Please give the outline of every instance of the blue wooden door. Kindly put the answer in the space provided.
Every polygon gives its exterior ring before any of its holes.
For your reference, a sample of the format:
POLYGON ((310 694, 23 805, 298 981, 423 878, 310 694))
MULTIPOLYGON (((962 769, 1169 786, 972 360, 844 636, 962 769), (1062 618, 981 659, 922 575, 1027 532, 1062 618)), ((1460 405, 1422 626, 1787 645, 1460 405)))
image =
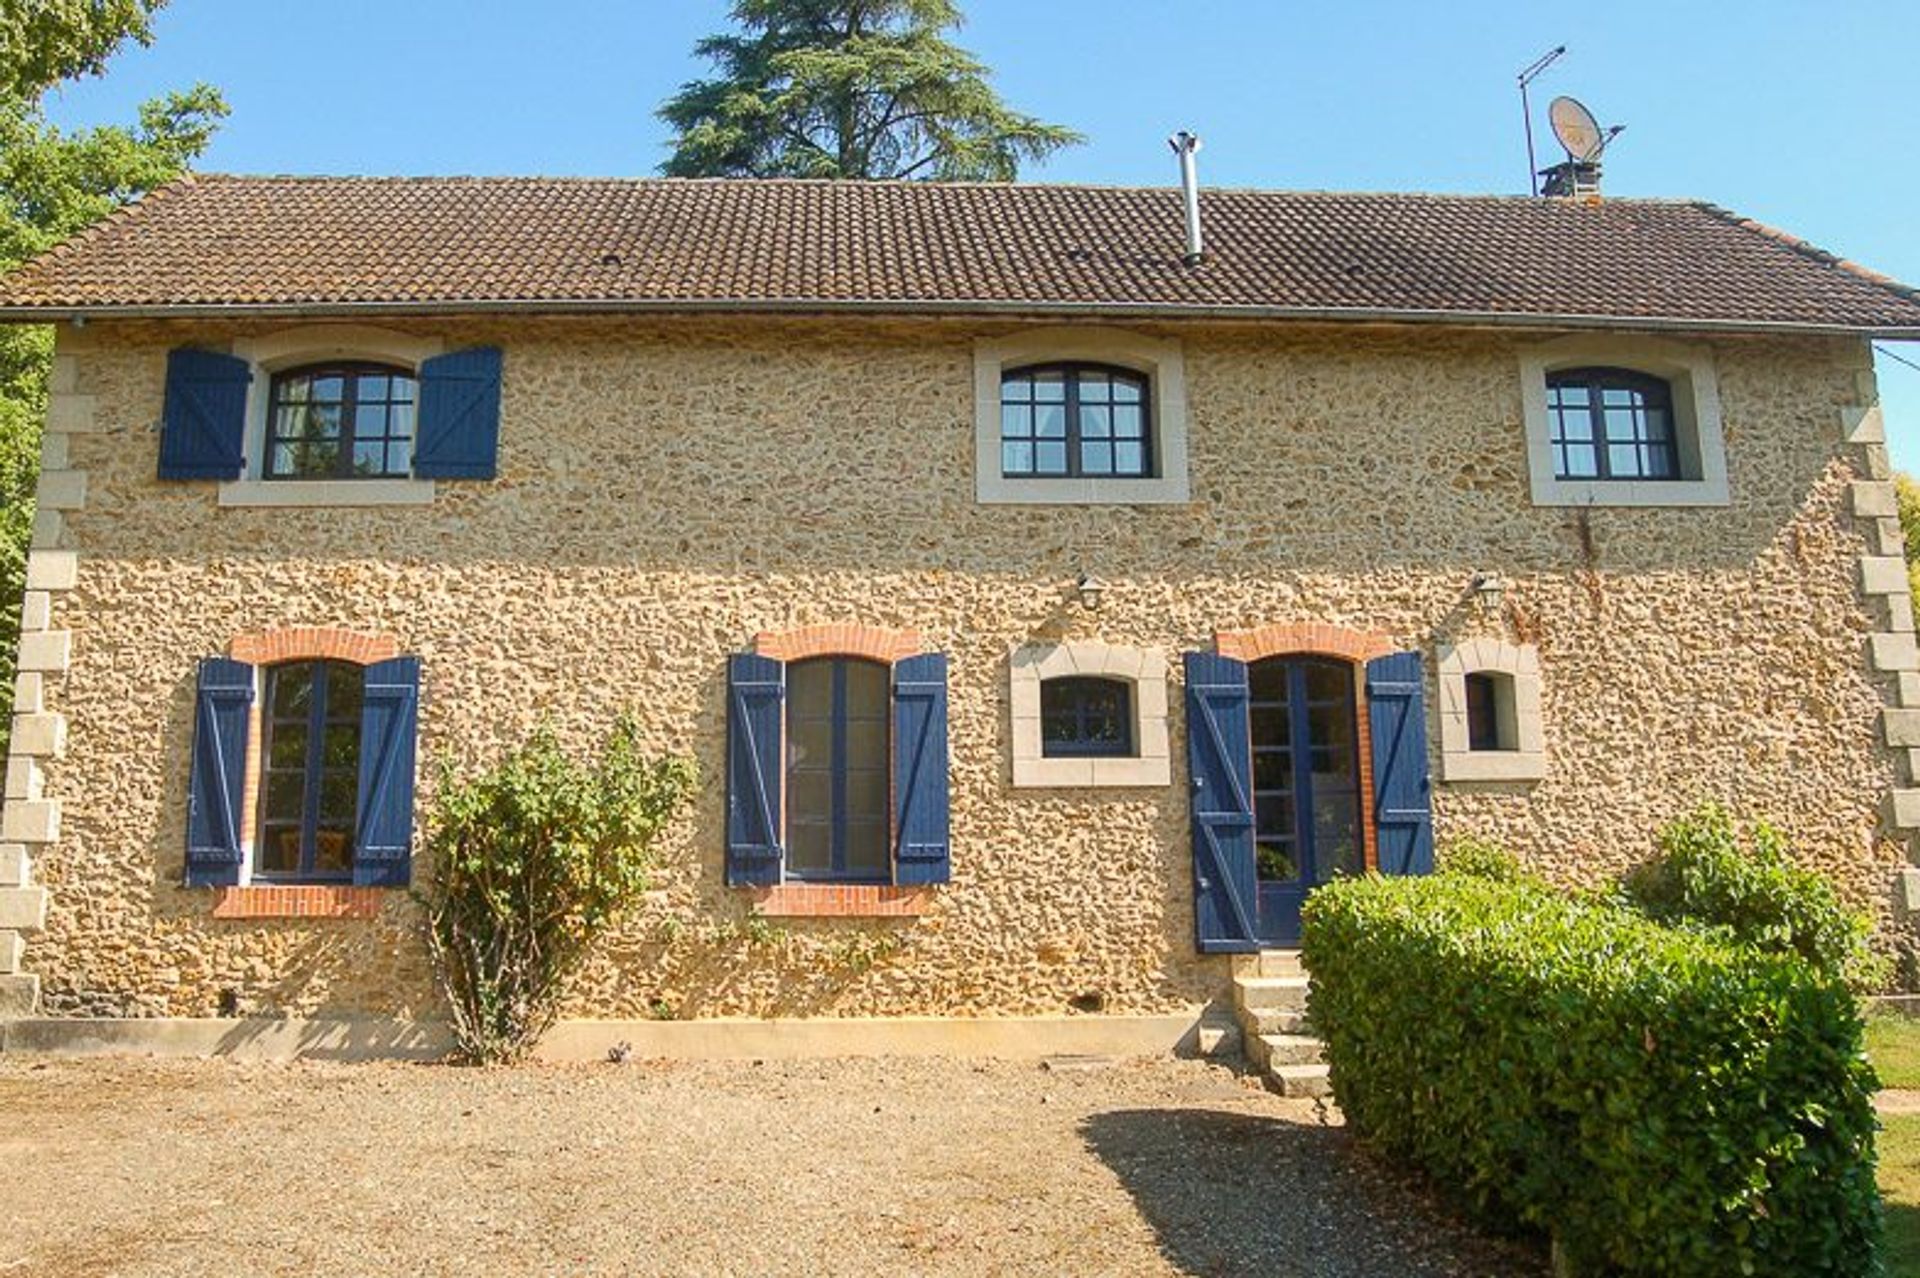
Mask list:
POLYGON ((1255 662, 1249 669, 1250 712, 1258 930, 1262 943, 1289 946, 1299 941, 1301 907, 1312 888, 1337 875, 1361 873, 1364 869, 1354 670, 1347 662, 1309 657, 1284 657, 1255 662))

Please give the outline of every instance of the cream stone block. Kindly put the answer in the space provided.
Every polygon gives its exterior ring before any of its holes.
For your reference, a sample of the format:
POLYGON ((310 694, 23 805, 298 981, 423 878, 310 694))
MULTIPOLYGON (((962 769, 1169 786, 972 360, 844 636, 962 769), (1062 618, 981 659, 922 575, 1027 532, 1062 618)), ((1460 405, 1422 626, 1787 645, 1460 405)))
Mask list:
POLYGON ((1868 480, 1852 481, 1849 487, 1852 509, 1856 518, 1878 518, 1897 515, 1896 489, 1892 483, 1868 480))
POLYGON ((1920 789, 1902 788, 1892 791, 1892 824, 1896 827, 1904 829, 1920 829, 1920 789))
POLYGON ((1877 633, 1869 637, 1870 660, 1875 670, 1885 673, 1904 671, 1920 671, 1920 647, 1913 633, 1877 633))
POLYGON ((1895 704, 1903 708, 1920 708, 1920 672, 1907 671, 1898 673, 1896 685, 1895 704))
POLYGON ((1877 480, 1891 480, 1893 473, 1890 452, 1884 444, 1874 443, 1862 446, 1859 451, 1864 470, 1869 478, 1877 480))
POLYGON ((50 629, 51 611, 51 595, 43 590, 29 590, 23 595, 20 628, 23 633, 43 631, 50 629))
POLYGON ((1011 723, 1012 740, 1011 746, 1018 771, 1018 760, 1025 759, 1034 760, 1042 757, 1042 743, 1041 722, 1039 717, 1014 717, 1011 723))
POLYGON ((1901 556, 1883 556, 1863 556, 1860 560, 1860 580, 1863 593, 1874 595, 1908 594, 1909 586, 1906 561, 1901 556))
POLYGON ((32 1018, 38 1014, 39 976, 24 975, 0 975, 0 1020, 32 1018))
POLYGON ((23 887, 31 884, 31 861, 26 845, 18 843, 0 843, 0 887, 23 887))
POLYGON ((1466 751, 1444 754, 1442 762, 1442 779, 1449 782, 1536 782, 1546 776, 1546 761, 1542 754, 1516 751, 1466 751))
POLYGON ((14 975, 20 972, 25 946, 24 938, 18 930, 0 930, 0 975, 14 975))
POLYGON ((90 433, 97 429, 96 396, 88 394, 61 393, 49 395, 46 429, 49 434, 90 433))
POLYGON ((15 714, 10 742, 11 754, 47 757, 59 757, 65 753, 66 725, 64 716, 52 713, 36 712, 15 714))
POLYGON ((42 631, 20 635, 16 667, 24 671, 57 672, 67 670, 71 659, 71 631, 42 631))
POLYGON ((13 709, 15 714, 36 714, 44 709, 44 676, 37 672, 28 672, 15 675, 13 709))
POLYGON ((34 887, 0 888, 0 930, 35 932, 44 929, 48 897, 47 889, 34 887))
POLYGON ((43 470, 65 470, 68 466, 69 438, 67 434, 49 431, 43 434, 41 439, 40 464, 43 470))
POLYGON ((42 797, 44 782, 43 770, 37 757, 14 755, 7 758, 4 795, 7 800, 21 800, 36 801, 42 797))
POLYGON ((0 840, 33 844, 54 843, 58 841, 60 825, 60 806, 57 800, 42 799, 35 801, 8 801, 0 813, 0 840))
POLYGON ((1920 747, 1920 709, 1889 708, 1882 712, 1884 734, 1888 746, 1896 748, 1920 747))
POLYGON ((36 490, 36 502, 39 508, 55 510, 75 510, 85 508, 88 478, 83 470, 42 470, 36 490))
POLYGON ((70 395, 78 389, 79 379, 79 362, 74 356, 66 354, 56 354, 50 362, 48 386, 50 394, 59 396, 70 395))
POLYGON ((1855 406, 1841 408, 1843 436, 1846 442, 1853 444, 1884 444, 1886 439, 1883 413, 1878 405, 1855 406))
POLYGON ((56 591, 73 589, 77 578, 77 553, 70 550, 35 550, 29 556, 26 568, 26 589, 31 590, 56 591))
POLYGON ((31 535, 31 546, 36 549, 56 547, 63 541, 65 533, 65 521, 61 511, 42 508, 36 508, 31 535))

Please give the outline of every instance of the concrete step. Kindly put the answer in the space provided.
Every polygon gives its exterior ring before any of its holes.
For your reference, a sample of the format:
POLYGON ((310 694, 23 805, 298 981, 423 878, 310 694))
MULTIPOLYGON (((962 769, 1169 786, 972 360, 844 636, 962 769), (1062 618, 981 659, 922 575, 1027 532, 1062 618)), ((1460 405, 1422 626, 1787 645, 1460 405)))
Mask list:
POLYGON ((1233 955, 1232 971, 1236 976, 1259 977, 1282 977, 1307 975, 1298 949, 1269 949, 1253 953, 1233 955))
POLYGON ((1264 1034, 1247 1039, 1249 1061, 1257 1067, 1270 1071, 1282 1067, 1300 1065, 1316 1065, 1324 1063, 1324 1044, 1312 1036, 1283 1034, 1264 1034))
POLYGON ((1289 1035, 1311 1033, 1305 1012, 1297 1009, 1277 1008, 1261 1009, 1242 1009, 1241 1014, 1241 1025, 1251 1033, 1260 1035, 1283 1034, 1289 1035))
POLYGON ((1292 1098, 1326 1097, 1332 1094, 1329 1067, 1325 1064, 1278 1065, 1268 1072, 1270 1086, 1284 1096, 1292 1098))
POLYGON ((1256 977, 1238 976, 1234 979, 1235 1007, 1254 1011, 1270 1009, 1303 1009, 1306 1004, 1309 982, 1305 976, 1277 977, 1256 977))

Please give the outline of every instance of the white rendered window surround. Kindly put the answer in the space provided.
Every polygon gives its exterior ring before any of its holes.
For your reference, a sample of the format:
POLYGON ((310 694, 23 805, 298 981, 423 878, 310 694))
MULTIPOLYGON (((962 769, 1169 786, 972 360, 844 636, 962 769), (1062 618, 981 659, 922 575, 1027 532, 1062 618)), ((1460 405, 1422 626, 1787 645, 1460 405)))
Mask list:
POLYGON ((395 365, 417 371, 423 361, 444 351, 443 341, 362 325, 309 325, 233 341, 230 352, 248 363, 254 375, 248 390, 244 444, 245 470, 241 478, 218 484, 218 505, 230 507, 343 507, 429 504, 435 493, 434 481, 405 478, 346 480, 266 480, 262 478, 272 378, 278 372, 309 364, 343 360, 363 360, 395 365))
POLYGON ((1189 500, 1186 393, 1182 350, 1179 343, 1149 338, 1118 329, 1086 327, 1045 327, 975 342, 976 498, 984 504, 1181 504, 1189 500), (1063 362, 1104 363, 1144 373, 1149 379, 1155 474, 1142 478, 1089 477, 1081 478, 1009 477, 1002 473, 1001 388, 1003 373, 1021 366, 1063 362))
POLYGON ((1441 649, 1438 668, 1441 739, 1441 779, 1448 782, 1539 781, 1546 775, 1540 663, 1537 649, 1490 638, 1477 638, 1441 649), (1514 749, 1478 750, 1472 749, 1468 708, 1467 675, 1487 671, 1509 681, 1514 749))
POLYGON ((1622 506, 1647 507, 1725 506, 1730 502, 1719 391, 1712 353, 1706 347, 1651 337, 1600 333, 1572 335, 1525 349, 1518 355, 1533 504, 1537 506, 1622 506), (1683 479, 1613 481, 1557 478, 1552 454, 1547 381, 1554 371, 1591 366, 1618 367, 1663 378, 1671 385, 1674 422, 1683 479))
POLYGON ((1169 785, 1171 776, 1167 707, 1167 662, 1161 652, 1089 642, 1033 644, 1015 648, 1010 658, 1013 786, 1020 788, 1045 787, 1137 787, 1169 785), (1041 728, 1041 684, 1048 678, 1094 676, 1123 681, 1131 685, 1133 755, 1124 757, 1044 757, 1041 728))

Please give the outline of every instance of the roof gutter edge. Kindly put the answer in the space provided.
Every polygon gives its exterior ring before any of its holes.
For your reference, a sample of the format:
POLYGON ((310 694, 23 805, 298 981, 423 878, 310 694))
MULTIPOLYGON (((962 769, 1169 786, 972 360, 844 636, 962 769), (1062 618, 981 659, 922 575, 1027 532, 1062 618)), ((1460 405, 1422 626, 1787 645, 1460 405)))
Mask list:
POLYGON ((1869 326, 1791 321, 1700 319, 1687 317, 1370 308, 975 301, 937 302, 804 299, 774 301, 617 299, 475 299, 439 301, 52 305, 0 305, 0 322, 53 323, 100 319, 339 318, 373 315, 409 316, 695 314, 790 315, 833 313, 885 316, 953 316, 1058 317, 1175 320, 1268 320, 1272 321, 1652 329, 1666 331, 1849 336, 1920 339, 1920 322, 1907 326, 1869 326))

